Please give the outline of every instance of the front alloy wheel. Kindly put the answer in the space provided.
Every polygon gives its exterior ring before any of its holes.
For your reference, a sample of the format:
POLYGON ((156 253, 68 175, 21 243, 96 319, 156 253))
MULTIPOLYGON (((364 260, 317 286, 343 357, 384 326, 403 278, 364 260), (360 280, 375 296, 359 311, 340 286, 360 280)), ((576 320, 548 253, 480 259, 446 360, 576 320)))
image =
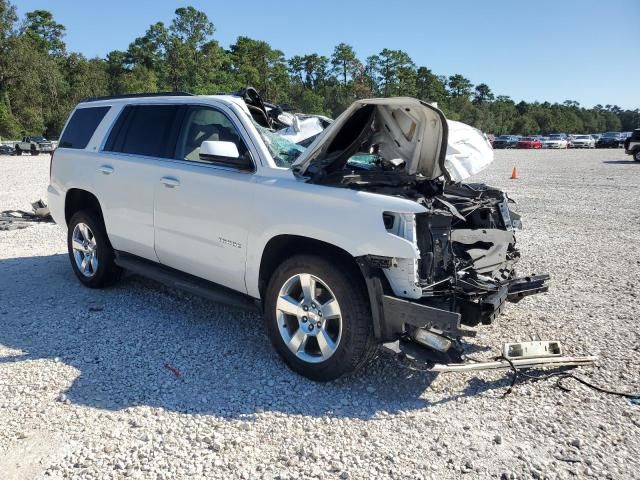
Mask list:
POLYGON ((293 276, 286 281, 280 290, 276 306, 276 314, 280 336, 292 353, 305 362, 316 363, 328 360, 336 351, 340 343, 342 331, 342 317, 339 304, 334 294, 321 279, 308 273, 301 273, 293 276))
POLYGON ((335 257, 331 260, 311 254, 299 254, 284 260, 272 274, 264 294, 264 310, 267 334, 276 350, 290 368, 303 376, 316 381, 329 381, 354 372, 367 363, 377 351, 377 344, 373 332, 369 302, 362 277, 356 265, 343 258, 335 257))
POLYGON ((640 162, 640 149, 637 149, 634 154, 633 157, 635 161, 640 162))

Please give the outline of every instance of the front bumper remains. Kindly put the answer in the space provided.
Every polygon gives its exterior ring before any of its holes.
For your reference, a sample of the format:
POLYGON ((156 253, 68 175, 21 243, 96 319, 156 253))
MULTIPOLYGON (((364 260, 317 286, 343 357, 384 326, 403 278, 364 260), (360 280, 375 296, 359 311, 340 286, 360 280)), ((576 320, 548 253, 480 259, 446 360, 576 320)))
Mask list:
MULTIPOLYGON (((461 327, 462 313, 433 307, 419 302, 399 298, 385 293, 384 276, 379 269, 372 266, 364 256, 357 259, 364 277, 370 302, 375 336, 383 345, 383 350, 411 363, 420 369, 436 373, 443 372, 463 372, 500 369, 512 369, 574 367, 594 364, 598 358, 594 356, 571 357, 563 355, 560 342, 522 342, 504 344, 502 356, 482 361, 472 360, 466 357, 461 340, 462 336, 473 337, 477 331, 461 327)), ((548 291, 550 276, 545 274, 512 279, 497 292, 484 298, 477 306, 486 324, 502 312, 506 301, 517 302, 526 296, 548 291)))
POLYGON ((416 343, 401 339, 384 345, 384 350, 394 355, 401 357, 411 363, 432 372, 463 372, 504 369, 552 368, 585 366, 594 364, 597 360, 597 356, 563 356, 559 341, 548 342, 538 341, 512 343, 504 344, 502 356, 484 361, 465 361, 463 357, 459 362, 446 363, 435 361, 431 353, 416 343), (508 350, 513 347, 522 352, 533 351, 529 354, 511 355, 508 350), (544 347, 555 344, 557 350, 548 349, 544 351, 544 347))
POLYGON ((387 294, 389 289, 384 286, 384 275, 376 268, 372 267, 366 258, 360 258, 358 262, 364 277, 371 307, 375 337, 384 342, 392 341, 407 333, 408 329, 418 328, 428 330, 436 330, 449 337, 456 338, 466 336, 470 337, 475 336, 475 330, 464 328, 461 324, 463 319, 465 324, 489 324, 502 313, 507 301, 515 303, 527 296, 548 291, 550 276, 546 274, 512 279, 494 293, 484 296, 481 300, 474 302, 461 300, 455 310, 449 310, 428 305, 424 300, 410 300, 387 294))

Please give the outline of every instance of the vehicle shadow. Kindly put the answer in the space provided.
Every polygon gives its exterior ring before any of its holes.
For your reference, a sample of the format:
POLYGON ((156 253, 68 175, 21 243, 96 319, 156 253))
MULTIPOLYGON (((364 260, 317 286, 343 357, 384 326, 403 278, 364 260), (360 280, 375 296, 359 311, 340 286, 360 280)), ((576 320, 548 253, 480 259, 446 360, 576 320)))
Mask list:
MULTIPOLYGON (((143 405, 176 411, 236 418, 267 410, 301 415, 369 418, 378 413, 424 408, 434 404, 422 398, 436 377, 434 373, 409 370, 394 358, 383 354, 361 373, 330 383, 314 383, 292 373, 275 354, 264 332, 261 317, 256 314, 232 309, 164 287, 154 282, 136 277, 125 277, 118 286, 103 290, 91 290, 81 286, 70 271, 67 254, 0 260, 0 346, 18 350, 19 354, 0 356, 0 369, 17 362, 47 359, 75 368, 78 373, 70 386, 64 385, 61 389, 71 403, 112 410, 143 405)), ((49 364, 44 369, 57 368, 49 364)))

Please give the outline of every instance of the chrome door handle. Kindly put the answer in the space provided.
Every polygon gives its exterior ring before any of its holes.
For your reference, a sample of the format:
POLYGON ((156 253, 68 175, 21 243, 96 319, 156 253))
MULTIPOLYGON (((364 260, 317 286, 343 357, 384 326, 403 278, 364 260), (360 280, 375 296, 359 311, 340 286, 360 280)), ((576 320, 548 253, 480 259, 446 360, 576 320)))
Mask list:
POLYGON ((162 177, 160 180, 166 187, 171 188, 179 186, 180 184, 179 180, 175 178, 171 177, 162 177))
POLYGON ((99 171, 104 174, 106 175, 110 175, 114 171, 113 167, 112 167, 108 165, 102 165, 99 167, 99 171))

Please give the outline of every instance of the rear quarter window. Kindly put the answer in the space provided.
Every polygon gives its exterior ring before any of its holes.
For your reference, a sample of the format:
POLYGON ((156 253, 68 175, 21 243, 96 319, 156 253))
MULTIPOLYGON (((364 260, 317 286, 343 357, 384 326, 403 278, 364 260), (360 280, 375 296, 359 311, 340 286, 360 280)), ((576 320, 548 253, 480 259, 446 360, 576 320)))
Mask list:
POLYGON ((111 107, 107 106, 89 107, 76 109, 68 123, 59 142, 59 148, 85 149, 87 145, 94 133, 96 129, 104 117, 111 107))

